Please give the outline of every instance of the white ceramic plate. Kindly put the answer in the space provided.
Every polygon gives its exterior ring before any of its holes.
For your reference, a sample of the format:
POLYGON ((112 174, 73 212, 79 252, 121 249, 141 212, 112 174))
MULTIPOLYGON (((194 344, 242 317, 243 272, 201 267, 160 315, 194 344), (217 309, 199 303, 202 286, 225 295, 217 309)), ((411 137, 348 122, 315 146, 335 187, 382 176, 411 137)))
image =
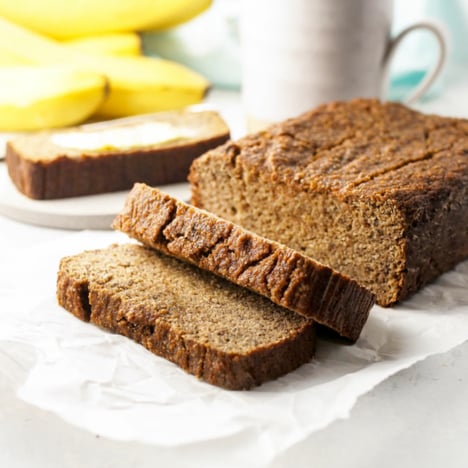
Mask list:
MULTIPOLYGON (((0 214, 21 222, 49 227, 71 229, 109 229, 115 216, 122 208, 128 191, 55 200, 34 200, 25 196, 18 191, 9 178, 5 162, 0 162, 0 214)), ((171 195, 186 201, 190 198, 190 189, 188 183, 178 183, 158 187, 171 195)))

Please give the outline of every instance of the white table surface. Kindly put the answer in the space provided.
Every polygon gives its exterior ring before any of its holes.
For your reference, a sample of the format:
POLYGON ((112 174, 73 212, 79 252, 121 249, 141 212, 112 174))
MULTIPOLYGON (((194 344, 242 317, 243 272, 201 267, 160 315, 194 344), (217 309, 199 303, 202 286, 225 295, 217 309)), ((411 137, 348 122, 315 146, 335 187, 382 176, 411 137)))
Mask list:
MULTIPOLYGON (((379 468, 394 467, 468 467, 468 342, 446 353, 431 357, 393 376, 359 399, 348 419, 335 422, 290 449, 274 461, 271 467, 334 467, 379 468)), ((206 445, 202 455, 191 447, 167 449, 134 443, 116 442, 71 426, 56 416, 29 405, 17 398, 16 387, 0 367, 0 467, 16 468, 31 467, 44 468, 111 467, 116 468, 145 467, 201 467, 222 466, 227 457, 239 460, 239 466, 246 467, 251 466, 233 446, 239 447, 238 441, 229 439, 206 445)), ((2 264, 2 258, 13 244, 16 248, 33 242, 39 249, 41 244, 70 235, 69 231, 31 226, 0 217, 0 280, 8 274, 8 265, 2 264)), ((426 111, 468 118, 468 85, 458 81, 449 86, 439 98, 416 106, 426 111)), ((208 101, 219 107, 232 129, 233 137, 240 136, 244 131, 241 106, 237 94, 214 92, 208 101)), ((27 258, 16 258, 27 270, 27 258)), ((14 351, 22 354, 25 350, 15 345, 14 351)), ((20 367, 15 372, 22 374, 20 367)))

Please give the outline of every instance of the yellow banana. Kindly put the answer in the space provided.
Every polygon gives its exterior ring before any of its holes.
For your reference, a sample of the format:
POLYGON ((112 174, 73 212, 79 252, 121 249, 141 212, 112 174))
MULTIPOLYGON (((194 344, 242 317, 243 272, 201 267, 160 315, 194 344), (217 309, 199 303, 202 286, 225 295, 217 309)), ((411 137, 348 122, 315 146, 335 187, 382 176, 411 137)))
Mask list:
POLYGON ((96 112, 105 97, 106 91, 106 78, 102 75, 87 71, 81 71, 65 66, 4 66, 0 67, 0 130, 8 131, 36 130, 45 128, 66 126, 80 123, 96 112))
MULTIPOLYGON (((130 56, 138 56, 142 55, 141 38, 137 33, 116 33, 112 34, 106 34, 95 36, 91 36, 63 41, 62 44, 73 49, 78 52, 101 55, 130 56)), ((32 64, 37 62, 37 60, 30 60, 11 51, 0 50, 0 65, 9 65, 32 64)))
POLYGON ((81 69, 105 75, 109 80, 110 92, 99 112, 108 117, 116 117, 179 108, 199 102, 204 96, 209 84, 205 78, 185 67, 166 60, 146 57, 116 57, 87 54, 71 49, 58 42, 35 33, 8 21, 0 17, 0 52, 15 54, 22 59, 39 64, 54 64, 63 63, 81 69))
POLYGON ((142 54, 140 37, 137 33, 129 32, 127 33, 101 34, 94 36, 88 36, 64 41, 63 44, 74 49, 79 52, 96 54, 101 55, 129 56, 138 56, 142 54))
POLYGON ((29 64, 32 62, 10 51, 0 50, 0 66, 11 65, 22 65, 29 64))
POLYGON ((127 32, 170 27, 190 19, 210 6, 212 0, 61 0, 0 0, 0 15, 5 18, 37 32, 58 39, 67 39, 90 35, 119 32, 127 32))

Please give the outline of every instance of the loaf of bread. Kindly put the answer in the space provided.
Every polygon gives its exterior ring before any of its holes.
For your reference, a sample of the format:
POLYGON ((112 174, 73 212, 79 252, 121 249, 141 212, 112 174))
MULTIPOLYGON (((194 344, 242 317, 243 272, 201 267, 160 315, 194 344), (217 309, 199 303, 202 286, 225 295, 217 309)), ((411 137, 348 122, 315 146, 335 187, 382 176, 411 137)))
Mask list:
POLYGON ((313 322, 268 300, 193 266, 139 245, 115 245, 103 250, 88 251, 61 260, 57 283, 57 298, 62 306, 80 319, 131 338, 156 354, 173 362, 186 371, 212 384, 229 389, 247 389, 290 372, 311 359, 314 353, 315 339, 313 322))
POLYGON ((441 274, 468 257, 468 120, 421 114, 397 103, 382 103, 376 100, 359 99, 348 102, 329 103, 299 117, 272 126, 267 130, 224 145, 207 153, 193 162, 189 178, 192 186, 192 203, 259 234, 287 245, 349 276, 375 293, 379 304, 387 306, 402 300, 441 274))
POLYGON ((214 112, 173 111, 148 116, 73 128, 64 131, 44 132, 17 137, 8 142, 6 150, 6 161, 10 177, 18 190, 28 197, 36 199, 54 199, 110 192, 130 189, 135 182, 145 182, 152 185, 158 185, 185 181, 192 160, 207 150, 225 142, 229 137, 229 130, 219 115, 214 112))
POLYGON ((265 238, 205 211, 190 206, 156 189, 143 184, 136 184, 128 196, 124 208, 114 221, 113 227, 124 232, 148 246, 196 265, 266 297, 277 304, 303 315, 334 330, 342 336, 353 341, 357 340, 374 302, 374 295, 350 279, 285 246, 265 238))

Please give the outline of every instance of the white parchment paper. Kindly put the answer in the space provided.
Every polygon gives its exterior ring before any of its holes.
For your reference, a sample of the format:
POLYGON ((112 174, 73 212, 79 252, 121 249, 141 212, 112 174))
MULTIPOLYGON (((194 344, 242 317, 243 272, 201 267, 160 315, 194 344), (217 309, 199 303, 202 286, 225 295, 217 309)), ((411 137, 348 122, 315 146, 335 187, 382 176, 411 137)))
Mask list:
POLYGON ((225 391, 204 383, 127 339, 79 321, 56 304, 55 285, 58 262, 61 257, 127 240, 122 234, 107 232, 87 232, 68 235, 39 249, 32 247, 13 250, 2 259, 1 286, 0 369, 18 388, 18 396, 31 404, 55 413, 70 423, 102 436, 123 441, 135 441, 167 447, 198 444, 204 448, 208 442, 235 439, 249 459, 251 466, 263 466, 287 448, 334 421, 348 416, 357 398, 391 375, 430 355, 446 351, 468 339, 468 262, 463 263, 405 303, 393 309, 374 308, 359 341, 353 346, 319 340, 316 359, 292 373, 248 392, 225 391), (32 361, 15 354, 15 343, 29 346, 36 356, 32 361), (23 373, 14 372, 11 362, 23 367, 23 373), (2 366, 2 360, 8 359, 9 366, 2 366))

